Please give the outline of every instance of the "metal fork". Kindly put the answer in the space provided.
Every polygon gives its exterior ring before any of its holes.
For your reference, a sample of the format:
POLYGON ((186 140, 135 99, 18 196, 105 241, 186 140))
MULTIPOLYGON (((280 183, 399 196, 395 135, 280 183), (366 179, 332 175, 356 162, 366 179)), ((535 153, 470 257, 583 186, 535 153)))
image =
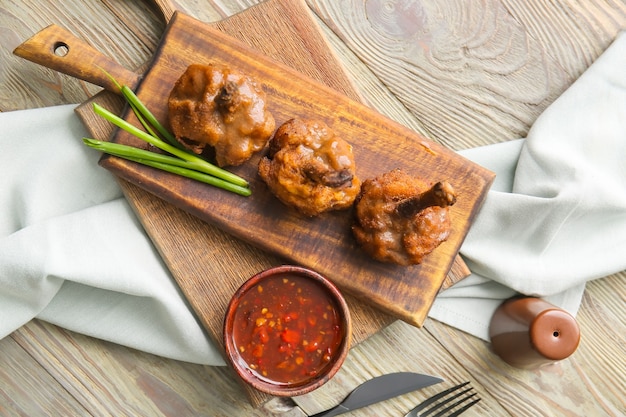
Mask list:
POLYGON ((435 417, 451 417, 458 416, 480 401, 476 392, 469 393, 474 388, 470 387, 462 390, 462 388, 468 385, 469 381, 441 392, 425 400, 404 416, 407 417, 424 417, 428 416, 435 417), (428 407, 434 403, 433 407, 428 407), (466 403, 469 399, 470 402, 466 403), (423 409, 424 412, 420 413, 423 409))

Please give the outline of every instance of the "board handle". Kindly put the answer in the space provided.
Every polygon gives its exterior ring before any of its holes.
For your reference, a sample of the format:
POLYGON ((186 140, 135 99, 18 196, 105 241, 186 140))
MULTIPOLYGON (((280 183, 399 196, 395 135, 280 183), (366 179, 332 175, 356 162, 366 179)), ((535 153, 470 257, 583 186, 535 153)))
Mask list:
POLYGON ((109 74, 122 85, 126 85, 133 89, 138 85, 140 75, 123 67, 68 31, 56 25, 50 25, 39 32, 16 48, 13 53, 18 56, 35 63, 99 86, 118 95, 120 92, 116 85, 105 73, 109 74))

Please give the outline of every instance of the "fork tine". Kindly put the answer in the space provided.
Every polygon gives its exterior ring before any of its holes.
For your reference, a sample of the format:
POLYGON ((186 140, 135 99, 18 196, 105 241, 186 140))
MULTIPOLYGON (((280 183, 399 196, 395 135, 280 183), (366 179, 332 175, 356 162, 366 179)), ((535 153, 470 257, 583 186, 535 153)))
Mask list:
POLYGON ((412 410, 412 412, 419 412, 438 400, 454 391, 463 387, 470 383, 468 380, 467 382, 460 384, 448 389, 441 392, 431 397, 424 401, 412 410))
POLYGON ((477 403, 482 399, 478 398, 467 404, 452 414, 448 415, 448 417, 456 417, 463 413, 468 409, 477 403))
MULTIPOLYGON (((468 409, 480 401, 480 398, 478 398, 465 405, 459 409, 454 411, 452 414, 446 414, 450 411, 464 402, 470 399, 476 395, 476 393, 472 393, 472 394, 450 405, 442 410, 438 413, 432 417, 453 417, 458 416, 463 413, 468 409)), ((445 402, 441 404, 446 404, 445 402)))

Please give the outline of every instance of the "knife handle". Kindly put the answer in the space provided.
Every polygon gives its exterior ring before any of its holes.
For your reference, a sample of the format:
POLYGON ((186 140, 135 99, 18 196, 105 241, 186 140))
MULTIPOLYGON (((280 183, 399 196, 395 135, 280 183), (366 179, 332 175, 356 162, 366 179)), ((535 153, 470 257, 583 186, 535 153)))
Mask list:
POLYGON ((126 85, 133 89, 137 86, 140 76, 134 72, 128 70, 92 47, 66 30, 56 25, 50 25, 17 47, 12 53, 30 61, 99 86, 109 91, 119 94, 119 90, 116 85, 107 75, 109 74, 122 85, 126 85))

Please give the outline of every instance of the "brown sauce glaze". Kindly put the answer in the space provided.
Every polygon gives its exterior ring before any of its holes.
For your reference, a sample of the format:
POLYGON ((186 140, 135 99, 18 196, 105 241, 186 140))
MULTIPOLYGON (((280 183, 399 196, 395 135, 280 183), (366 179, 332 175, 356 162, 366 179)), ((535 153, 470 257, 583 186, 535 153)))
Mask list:
POLYGON ((198 154, 203 153, 208 146, 215 154, 218 166, 239 165, 245 162, 256 152, 263 148, 273 133, 275 126, 274 118, 267 109, 265 93, 259 84, 252 79, 225 66, 193 64, 189 66, 175 84, 170 94, 168 102, 170 126, 177 140, 186 147, 198 154))

